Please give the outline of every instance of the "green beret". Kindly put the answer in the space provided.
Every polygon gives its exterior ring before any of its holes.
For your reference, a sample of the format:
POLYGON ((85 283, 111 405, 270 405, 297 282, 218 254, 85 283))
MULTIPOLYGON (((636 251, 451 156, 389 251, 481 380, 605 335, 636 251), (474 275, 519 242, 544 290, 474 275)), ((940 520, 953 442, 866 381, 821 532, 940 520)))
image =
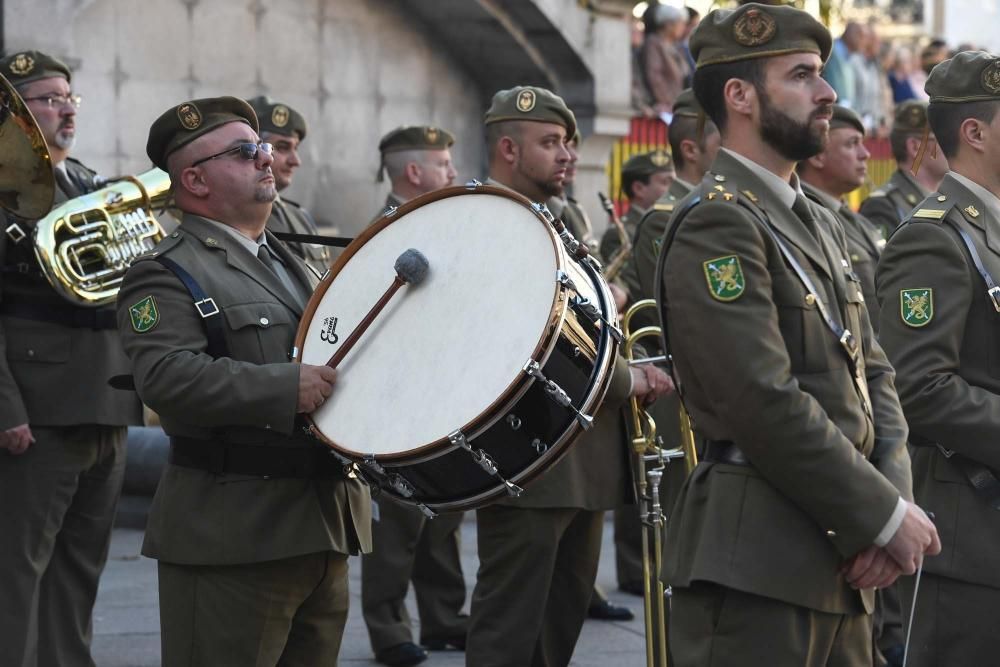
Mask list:
POLYGON ((238 98, 227 97, 206 98, 188 101, 172 107, 158 117, 150 128, 146 149, 147 154, 155 166, 167 171, 167 158, 175 151, 201 136, 225 124, 232 122, 244 122, 257 132, 258 122, 252 107, 246 102, 238 98))
POLYGON ((965 51, 935 66, 925 84, 925 91, 929 97, 930 104, 941 103, 960 103, 1000 99, 1000 57, 981 51, 965 51))
POLYGON ((443 150, 449 148, 454 142, 454 137, 449 132, 433 126, 405 126, 396 128, 383 136, 379 143, 379 151, 384 154, 398 151, 421 150, 443 150))
POLYGON ((507 121, 526 121, 547 122, 562 125, 566 130, 567 137, 571 137, 577 132, 575 117, 562 98, 547 89, 533 86, 519 86, 514 88, 498 91, 493 97, 491 105, 485 115, 484 124, 489 125, 493 123, 507 121))
POLYGON ((673 169, 671 156, 663 150, 655 150, 649 152, 636 155, 630 158, 622 165, 622 178, 645 178, 655 173, 669 171, 673 169))
POLYGON ((857 129, 863 136, 866 132, 865 127, 860 117, 852 110, 846 107, 839 105, 834 105, 830 125, 830 129, 849 128, 857 129))
POLYGON ((291 136, 293 133, 298 135, 300 141, 305 139, 307 132, 307 125, 303 116, 292 108, 284 104, 275 102, 266 96, 259 96, 246 100, 253 109, 258 119, 260 131, 291 136))
POLYGON ((60 60, 38 51, 30 50, 17 52, 0 59, 0 73, 15 86, 20 86, 41 79, 55 77, 62 77, 71 82, 71 72, 68 66, 60 60))
POLYGON ((816 53, 825 63, 831 53, 832 39, 828 29, 808 13, 788 6, 773 6, 756 3, 749 3, 732 10, 724 9, 713 10, 697 27, 690 38, 689 47, 697 68, 715 64, 778 56, 795 53, 816 53))
POLYGON ((681 92, 675 100, 673 108, 673 114, 675 117, 679 116, 684 117, 697 118, 704 113, 695 96, 692 89, 688 88, 681 92))
POLYGON ((920 100, 907 100, 896 106, 894 113, 894 120, 892 130, 895 133, 922 133, 928 125, 927 114, 928 102, 920 100))

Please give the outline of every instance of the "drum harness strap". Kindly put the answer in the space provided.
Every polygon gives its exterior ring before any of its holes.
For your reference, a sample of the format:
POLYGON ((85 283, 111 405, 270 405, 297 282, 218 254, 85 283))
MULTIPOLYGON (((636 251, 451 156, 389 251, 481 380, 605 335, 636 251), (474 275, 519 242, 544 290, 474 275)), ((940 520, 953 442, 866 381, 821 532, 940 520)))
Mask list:
POLYGON ((307 243, 333 247, 346 247, 355 239, 350 237, 334 237, 319 235, 302 234, 286 232, 273 232, 274 236, 280 240, 287 242, 307 243))
MULTIPOLYGON (((914 446, 935 446, 946 458, 951 460, 964 474, 972 486, 994 510, 1000 510, 1000 481, 995 472, 985 465, 946 448, 939 444, 923 438, 911 436, 910 441, 914 446)), ((986 297, 994 312, 1000 314, 1000 289, 984 265, 973 240, 966 231, 945 216, 942 221, 954 230, 963 242, 976 269, 984 281, 986 288, 986 297)))
MULTIPOLYGON (((737 201, 768 234, 775 242, 784 258, 809 294, 814 295, 817 310, 827 327, 835 337, 847 360, 855 387, 867 416, 873 420, 873 412, 866 380, 858 363, 860 347, 857 340, 849 330, 839 325, 831 315, 817 289, 800 264, 763 214, 740 196, 737 201)), ((665 302, 662 277, 669 249, 683 220, 702 199, 697 195, 677 212, 664 239, 658 260, 655 281, 660 304, 665 302)), ((706 441, 705 459, 737 464, 747 464, 747 459, 731 441, 706 441)), ((667 322, 663 320, 663 312, 660 308, 661 326, 666 352, 679 397, 684 403, 681 384, 676 372, 669 346, 667 322)))

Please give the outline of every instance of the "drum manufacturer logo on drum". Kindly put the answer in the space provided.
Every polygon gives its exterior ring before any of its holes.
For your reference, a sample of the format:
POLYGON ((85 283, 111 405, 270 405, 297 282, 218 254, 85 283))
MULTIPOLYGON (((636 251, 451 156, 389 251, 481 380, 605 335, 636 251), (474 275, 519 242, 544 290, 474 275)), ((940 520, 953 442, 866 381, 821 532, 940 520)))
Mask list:
POLYGON ((321 340, 330 344, 335 344, 339 342, 339 337, 336 331, 338 320, 336 317, 326 317, 323 321, 323 327, 320 333, 321 340))

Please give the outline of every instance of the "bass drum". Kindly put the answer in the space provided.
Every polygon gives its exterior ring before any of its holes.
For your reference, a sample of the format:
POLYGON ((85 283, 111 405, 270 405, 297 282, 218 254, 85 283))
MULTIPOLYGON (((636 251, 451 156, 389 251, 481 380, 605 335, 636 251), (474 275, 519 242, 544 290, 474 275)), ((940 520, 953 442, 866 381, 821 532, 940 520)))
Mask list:
POLYGON ((393 282, 395 260, 410 247, 422 252, 430 266, 420 285, 402 287, 338 366, 339 373, 332 396, 308 418, 315 436, 358 465, 363 475, 393 497, 422 507, 427 513, 473 509, 510 494, 553 465, 592 419, 608 387, 617 347, 616 310, 598 266, 591 258, 573 259, 565 246, 575 243, 565 232, 560 238, 547 211, 515 193, 495 186, 452 187, 426 195, 384 215, 347 247, 315 290, 296 335, 296 356, 302 363, 324 365, 393 282))

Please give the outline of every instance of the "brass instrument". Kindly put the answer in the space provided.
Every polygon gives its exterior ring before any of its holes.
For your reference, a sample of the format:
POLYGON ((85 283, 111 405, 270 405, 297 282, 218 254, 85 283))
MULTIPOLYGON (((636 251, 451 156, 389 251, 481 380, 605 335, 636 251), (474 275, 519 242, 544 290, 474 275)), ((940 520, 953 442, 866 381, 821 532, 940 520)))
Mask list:
POLYGON ((169 195, 170 180, 165 171, 155 168, 136 176, 125 176, 96 191, 70 200, 57 207, 36 223, 34 237, 36 255, 44 274, 57 293, 77 305, 96 307, 114 302, 126 271, 133 260, 153 248, 165 235, 153 212, 155 208, 162 208, 169 195))
POLYGON ((604 268, 604 277, 608 282, 613 281, 624 267, 632 252, 632 242, 624 225, 615 212, 612 202, 602 193, 598 191, 598 196, 604 209, 608 214, 610 221, 617 231, 620 243, 620 247, 604 268))
MULTIPOLYGON (((642 539, 645 629, 647 660, 647 667, 667 667, 666 620, 666 591, 658 576, 662 566, 662 542, 665 518, 660 502, 660 484, 665 466, 673 459, 683 458, 688 475, 697 463, 694 437, 688 417, 683 407, 680 408, 681 444, 680 448, 664 449, 653 419, 633 396, 630 400, 631 414, 631 447, 636 463, 636 488, 642 524, 642 539), (650 559, 650 546, 653 552, 652 563, 650 559)), ((647 326, 631 332, 631 320, 640 310, 657 307, 654 299, 645 299, 637 302, 628 309, 622 319, 623 332, 626 338, 623 354, 630 365, 651 361, 634 359, 634 346, 645 338, 655 338, 659 347, 663 330, 658 326, 647 326)))
MULTIPOLYGON (((15 216, 25 219, 36 219, 50 210, 53 201, 55 189, 54 176, 46 142, 33 117, 14 87, 0 74, 0 169, 0 206, 15 216)), ((15 237, 20 229, 14 222, 7 230, 0 229, 0 233, 7 233, 15 237)))

